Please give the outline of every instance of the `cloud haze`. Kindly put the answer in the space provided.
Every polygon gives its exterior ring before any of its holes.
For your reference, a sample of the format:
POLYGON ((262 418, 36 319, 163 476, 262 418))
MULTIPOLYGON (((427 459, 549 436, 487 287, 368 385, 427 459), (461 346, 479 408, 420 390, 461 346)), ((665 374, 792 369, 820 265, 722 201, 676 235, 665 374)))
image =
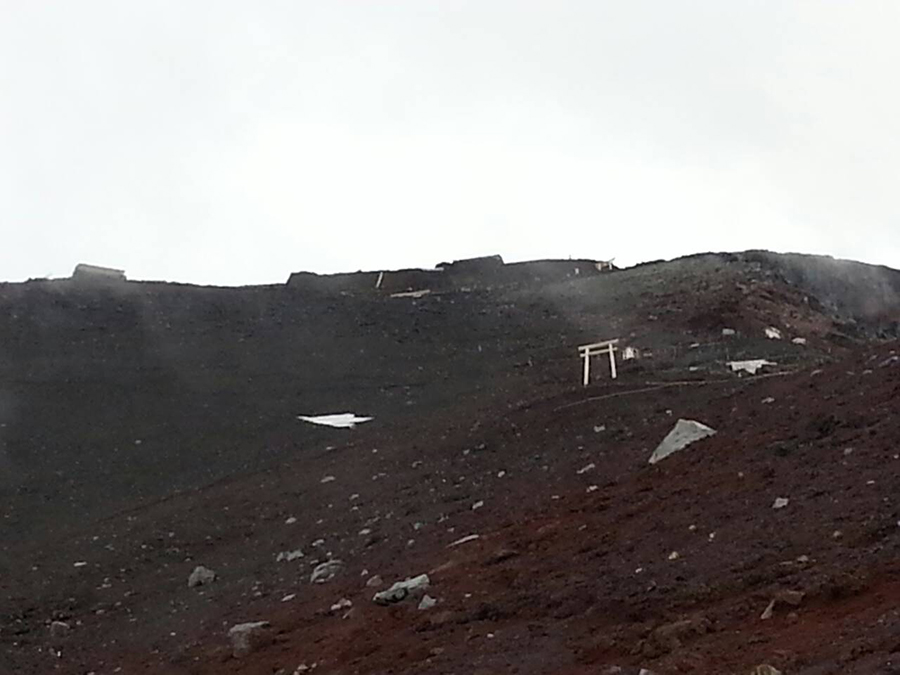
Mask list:
POLYGON ((449 258, 498 252, 510 260, 538 257, 615 257, 622 264, 707 250, 758 248, 823 253, 900 267, 900 96, 894 83, 899 54, 900 5, 892 1, 810 2, 782 0, 606 1, 451 0, 341 1, 43 1, 0 0, 0 279, 68 275, 78 261, 126 268, 130 277, 224 284, 281 282, 294 270, 330 271, 432 265, 449 258))

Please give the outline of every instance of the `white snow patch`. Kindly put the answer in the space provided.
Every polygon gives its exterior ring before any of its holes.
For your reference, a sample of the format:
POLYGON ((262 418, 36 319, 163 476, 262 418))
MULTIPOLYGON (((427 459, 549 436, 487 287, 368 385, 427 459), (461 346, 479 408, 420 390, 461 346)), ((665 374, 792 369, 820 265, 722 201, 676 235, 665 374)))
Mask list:
POLYGON ((362 417, 352 413, 342 413, 340 414, 332 414, 316 416, 298 416, 298 419, 309 423, 339 428, 353 428, 358 424, 371 421, 374 417, 362 417))
POLYGON ((733 372, 737 373, 741 371, 744 371, 752 375, 756 375, 758 371, 764 367, 777 365, 776 363, 763 359, 756 359, 754 360, 732 361, 727 364, 733 372))

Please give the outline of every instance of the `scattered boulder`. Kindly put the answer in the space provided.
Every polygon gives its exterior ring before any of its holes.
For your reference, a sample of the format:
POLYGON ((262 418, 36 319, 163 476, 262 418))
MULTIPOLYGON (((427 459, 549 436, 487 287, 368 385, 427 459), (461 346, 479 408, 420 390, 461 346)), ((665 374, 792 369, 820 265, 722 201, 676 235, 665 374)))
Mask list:
POLYGON ((761 620, 770 620, 774 615, 775 609, 780 606, 788 606, 796 608, 800 606, 805 596, 804 592, 785 589, 777 592, 772 599, 764 611, 761 616, 761 620))
POLYGON ((194 568, 188 579, 188 587, 193 588, 214 582, 217 577, 216 572, 201 565, 194 568))
POLYGON ((51 637, 55 639, 61 639, 67 637, 71 631, 71 625, 65 622, 59 620, 50 622, 49 629, 51 637))
POLYGON ((805 597, 805 592, 786 589, 779 591, 775 596, 776 603, 795 607, 799 607, 805 597))
POLYGON ((418 606, 418 610, 422 611, 431 609, 437 605, 437 600, 433 598, 426 594, 422 598, 418 606))
POLYGON ((777 497, 772 506, 773 509, 778 510, 785 508, 789 505, 789 498, 777 497))
POLYGON ((278 554, 276 558, 276 562, 291 562, 297 559, 304 557, 304 553, 301 549, 297 549, 293 551, 283 551, 278 554))
POLYGON ((430 580, 427 574, 422 575, 397 582, 388 589, 384 591, 377 593, 373 597, 373 602, 380 605, 385 606, 400 602, 408 597, 424 594, 425 590, 430 586, 430 580))
POLYGON ((368 579, 365 586, 371 588, 380 587, 384 585, 383 579, 378 575, 374 575, 368 579))
POLYGON ((679 418, 675 426, 659 445, 649 459, 649 464, 654 464, 671 455, 682 450, 697 441, 716 434, 715 430, 699 422, 679 418))
POLYGON ((682 646, 683 641, 698 636, 704 635, 709 631, 710 625, 709 621, 704 617, 697 618, 685 619, 658 627, 653 633, 653 640, 668 650, 674 649, 682 646))
POLYGON ((750 675, 782 675, 782 672, 770 665, 765 664, 763 665, 759 665, 750 671, 750 675))
POLYGON ((782 332, 778 329, 774 327, 767 327, 765 330, 765 334, 768 339, 781 340, 783 336, 782 337, 782 332))
POLYGON ((892 355, 877 365, 880 368, 884 368, 892 366, 900 362, 900 356, 892 355))
POLYGON ((269 622, 262 621, 237 624, 229 630, 228 634, 232 644, 233 656, 239 658, 246 656, 251 653, 261 645, 267 628, 270 626, 269 622))
POLYGON ((316 566, 313 571, 310 578, 310 583, 324 583, 332 579, 343 570, 344 564, 341 560, 334 559, 322 563, 316 566))
POLYGON ((337 612, 343 609, 350 609, 353 605, 352 601, 346 598, 342 598, 342 599, 335 603, 330 607, 330 612, 337 612))

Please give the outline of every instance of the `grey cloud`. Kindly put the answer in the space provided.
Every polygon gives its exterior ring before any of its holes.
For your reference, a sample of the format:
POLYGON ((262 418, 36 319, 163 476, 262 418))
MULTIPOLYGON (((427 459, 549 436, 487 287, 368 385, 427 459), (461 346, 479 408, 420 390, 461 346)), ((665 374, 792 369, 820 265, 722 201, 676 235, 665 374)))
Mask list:
POLYGON ((900 165, 900 102, 891 81, 900 52, 895 38, 900 6, 876 1, 858 3, 735 1, 538 2, 523 0, 360 2, 61 2, 6 3, 0 33, 0 265, 6 279, 68 274, 77 261, 122 266, 134 277, 231 284, 281 281, 294 269, 332 270, 433 264, 445 258, 499 252, 511 260, 537 256, 613 256, 625 263, 710 249, 766 248, 817 252, 900 266, 900 240, 894 186, 900 165))

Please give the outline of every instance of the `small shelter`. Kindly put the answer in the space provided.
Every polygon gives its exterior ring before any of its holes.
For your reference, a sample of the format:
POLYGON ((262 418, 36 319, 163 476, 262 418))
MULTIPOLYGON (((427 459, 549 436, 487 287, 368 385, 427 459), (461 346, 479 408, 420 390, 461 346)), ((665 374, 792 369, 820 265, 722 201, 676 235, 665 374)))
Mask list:
POLYGON ((124 270, 91 265, 82 263, 77 265, 74 270, 71 278, 76 281, 98 283, 113 283, 126 281, 126 276, 124 270))

